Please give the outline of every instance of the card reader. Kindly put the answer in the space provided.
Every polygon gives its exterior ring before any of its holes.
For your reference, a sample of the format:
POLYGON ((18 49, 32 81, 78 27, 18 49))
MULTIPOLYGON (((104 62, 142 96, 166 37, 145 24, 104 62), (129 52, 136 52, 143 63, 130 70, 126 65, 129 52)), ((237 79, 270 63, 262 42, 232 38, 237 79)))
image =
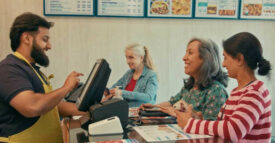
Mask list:
POLYGON ((93 136, 102 135, 108 135, 123 134, 123 131, 120 120, 117 116, 113 116, 115 117, 106 118, 108 119, 103 120, 93 123, 88 126, 89 135, 93 136))

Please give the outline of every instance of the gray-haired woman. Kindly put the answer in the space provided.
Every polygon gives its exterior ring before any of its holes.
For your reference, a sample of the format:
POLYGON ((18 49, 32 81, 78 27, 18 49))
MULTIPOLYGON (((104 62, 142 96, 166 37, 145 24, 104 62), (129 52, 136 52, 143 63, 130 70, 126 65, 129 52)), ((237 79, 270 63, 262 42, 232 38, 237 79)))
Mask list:
POLYGON ((219 54, 218 47, 212 40, 207 40, 196 38, 190 40, 187 46, 186 53, 183 58, 185 65, 184 69, 186 74, 190 76, 188 79, 184 80, 184 86, 175 96, 171 97, 169 101, 161 103, 156 105, 148 104, 142 104, 141 109, 154 107, 155 106, 160 107, 162 111, 171 115, 172 116, 176 116, 175 111, 176 109, 181 110, 186 110, 188 105, 192 105, 192 110, 194 113, 193 115, 198 118, 202 118, 208 120, 216 120, 216 117, 220 109, 226 100, 228 96, 225 88, 227 85, 228 76, 222 71, 219 54))

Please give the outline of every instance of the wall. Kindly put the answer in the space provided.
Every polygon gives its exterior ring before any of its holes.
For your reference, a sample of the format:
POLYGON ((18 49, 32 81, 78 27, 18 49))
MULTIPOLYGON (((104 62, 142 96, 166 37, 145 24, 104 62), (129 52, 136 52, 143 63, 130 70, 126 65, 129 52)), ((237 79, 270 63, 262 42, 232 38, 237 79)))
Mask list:
MULTIPOLYGON (((167 101, 171 95, 175 95, 183 85, 182 79, 187 77, 184 73, 184 65, 182 60, 187 42, 193 37, 212 38, 220 47, 222 41, 235 34, 242 31, 248 31, 256 35, 262 43, 264 50, 264 56, 271 62, 273 67, 275 66, 275 59, 271 54, 275 52, 274 48, 275 42, 275 21, 255 21, 233 20, 203 20, 165 19, 106 18, 88 17, 47 17, 48 20, 55 22, 55 26, 50 30, 51 42, 53 48, 47 52, 50 58, 50 66, 46 69, 42 69, 46 74, 54 73, 55 77, 52 83, 55 88, 62 86, 64 81, 69 73, 74 70, 86 74, 82 79, 83 82, 87 77, 95 60, 99 58, 105 58, 109 62, 112 72, 108 84, 110 86, 128 69, 124 55, 124 49, 127 44, 134 42, 141 43, 149 47, 160 78, 159 91, 157 102, 167 101)), ((0 0, 0 44, 0 60, 4 59, 9 52, 11 54, 9 36, 9 29, 15 17, 22 13, 27 11, 43 15, 43 0, 0 0)), ((274 86, 275 75, 273 74, 270 81, 266 78, 258 77, 265 82, 270 91, 271 96, 275 93, 274 86)), ((237 86, 235 81, 231 79, 229 84, 228 91, 237 86)), ((275 109, 271 112, 275 117, 275 109)), ((274 104, 275 97, 271 100, 274 104)), ((222 53, 222 47, 219 52, 222 53)))

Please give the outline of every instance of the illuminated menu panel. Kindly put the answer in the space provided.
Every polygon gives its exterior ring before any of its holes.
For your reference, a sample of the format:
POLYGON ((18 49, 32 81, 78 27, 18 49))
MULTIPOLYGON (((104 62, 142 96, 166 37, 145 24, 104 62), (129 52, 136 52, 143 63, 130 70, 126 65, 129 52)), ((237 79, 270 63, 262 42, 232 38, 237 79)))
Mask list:
POLYGON ((239 2, 238 0, 196 0, 195 17, 210 18, 238 18, 238 14, 239 2))
POLYGON ((192 7, 193 1, 191 0, 149 0, 147 2, 147 6, 148 8, 147 13, 148 17, 182 17, 191 18, 192 16, 192 7))
POLYGON ((243 19, 275 19, 275 0, 242 0, 241 7, 241 14, 240 18, 243 19))
POLYGON ((97 15, 100 16, 128 16, 143 17, 144 15, 144 0, 98 0, 97 3, 97 15))
POLYGON ((44 0, 44 14, 47 15, 77 15, 92 16, 93 14, 93 0, 44 0))

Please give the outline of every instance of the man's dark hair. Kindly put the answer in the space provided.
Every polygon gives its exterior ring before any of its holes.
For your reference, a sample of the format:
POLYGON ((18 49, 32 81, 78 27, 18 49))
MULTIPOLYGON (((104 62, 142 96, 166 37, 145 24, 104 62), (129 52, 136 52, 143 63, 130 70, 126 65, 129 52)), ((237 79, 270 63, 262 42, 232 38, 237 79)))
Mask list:
POLYGON ((16 51, 20 43, 20 38, 23 32, 37 32, 39 27, 42 27, 50 29, 54 24, 53 22, 49 22, 44 18, 32 13, 28 12, 22 14, 17 17, 16 18, 12 25, 11 30, 10 28, 10 33, 11 47, 13 51, 16 51))

